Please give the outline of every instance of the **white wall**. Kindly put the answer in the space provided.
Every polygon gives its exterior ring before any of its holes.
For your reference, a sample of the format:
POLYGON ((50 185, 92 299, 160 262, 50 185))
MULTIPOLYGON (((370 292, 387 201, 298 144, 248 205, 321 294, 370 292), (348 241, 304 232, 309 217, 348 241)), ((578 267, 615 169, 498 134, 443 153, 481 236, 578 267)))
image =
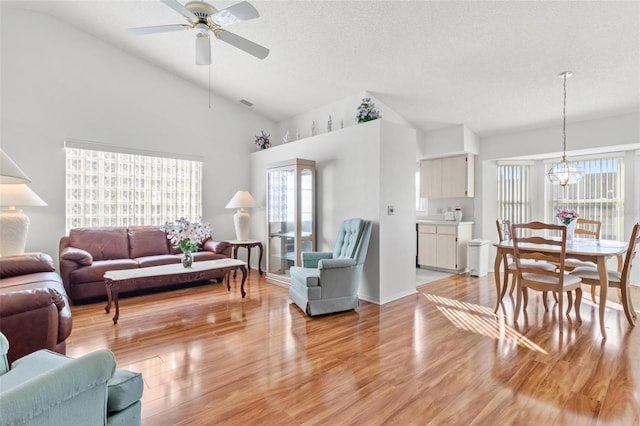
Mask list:
POLYGON ((316 161, 317 251, 332 251, 341 220, 352 217, 360 217, 373 221, 373 229, 359 293, 360 298, 377 303, 382 303, 415 292, 415 206, 413 178, 415 156, 415 130, 403 128, 381 119, 314 136, 251 154, 251 166, 254 172, 252 180, 251 192, 262 207, 252 209, 252 235, 267 242, 266 214, 266 171, 269 164, 293 158, 302 158, 316 161), (386 217, 388 204, 394 205, 397 213, 393 216, 386 217), (396 252, 388 254, 394 248, 396 252))
POLYGON ((214 95, 209 110, 207 90, 177 78, 144 61, 48 16, 0 5, 1 67, 1 119, 0 141, 2 148, 24 171, 32 180, 30 187, 48 203, 48 207, 36 207, 23 209, 32 219, 26 250, 47 252, 57 259, 59 238, 65 233, 65 160, 63 141, 69 138, 147 150, 190 154, 204 157, 204 220, 211 222, 215 237, 221 239, 234 238, 233 211, 224 209, 236 190, 249 187, 252 172, 246 157, 255 150, 254 136, 261 128, 275 128, 275 123, 238 104, 214 95))

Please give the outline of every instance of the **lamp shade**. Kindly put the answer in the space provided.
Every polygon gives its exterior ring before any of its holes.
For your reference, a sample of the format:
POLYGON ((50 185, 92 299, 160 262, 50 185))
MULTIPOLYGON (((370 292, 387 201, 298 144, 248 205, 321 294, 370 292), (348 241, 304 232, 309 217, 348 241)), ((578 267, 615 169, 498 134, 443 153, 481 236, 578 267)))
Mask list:
POLYGON ((258 205, 252 196, 248 191, 237 191, 233 198, 229 202, 226 206, 226 208, 234 208, 238 209, 258 207, 258 205))
POLYGON ((38 195, 25 184, 0 184, 0 206, 47 206, 47 203, 42 200, 38 195))
POLYGON ((0 149, 0 184, 25 184, 31 182, 30 180, 24 173, 6 153, 0 149))

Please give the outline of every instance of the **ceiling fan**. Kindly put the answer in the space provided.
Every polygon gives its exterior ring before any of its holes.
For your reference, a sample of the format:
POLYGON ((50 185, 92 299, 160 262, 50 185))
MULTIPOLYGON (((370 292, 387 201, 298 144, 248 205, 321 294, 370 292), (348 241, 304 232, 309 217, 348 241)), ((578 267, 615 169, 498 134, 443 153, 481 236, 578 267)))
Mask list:
POLYGON ((197 65, 211 65, 210 32, 217 38, 260 59, 266 58, 269 53, 268 49, 222 28, 238 21, 254 19, 260 16, 258 12, 250 3, 243 1, 224 9, 220 10, 203 1, 191 1, 183 5, 176 0, 160 0, 165 4, 186 18, 189 23, 133 28, 127 29, 131 33, 137 35, 144 35, 157 33, 189 30, 196 29, 195 48, 197 65))

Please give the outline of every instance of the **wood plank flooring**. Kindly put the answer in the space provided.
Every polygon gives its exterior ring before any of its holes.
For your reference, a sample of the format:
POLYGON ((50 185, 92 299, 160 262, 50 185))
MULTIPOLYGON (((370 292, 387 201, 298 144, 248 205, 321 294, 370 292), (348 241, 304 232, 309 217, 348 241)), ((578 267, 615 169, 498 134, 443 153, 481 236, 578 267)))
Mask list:
MULTIPOLYGON (((502 309, 494 316, 495 290, 492 274, 481 278, 458 275, 419 287, 417 294, 381 306, 363 302, 357 311, 310 318, 288 302, 287 289, 271 284, 252 270, 246 283, 247 298, 240 298, 240 280, 233 281, 230 293, 222 284, 209 284, 166 292, 121 298, 121 317, 115 326, 101 303, 72 307, 74 327, 68 342, 67 355, 75 357, 105 346, 115 353, 119 367, 142 372, 145 384, 142 411, 144 425, 384 425, 640 425, 640 327, 630 327, 614 296, 606 312, 607 341, 600 338, 597 309, 586 294, 581 307, 582 323, 576 322, 573 314, 564 320, 565 333, 558 334, 556 304, 550 303, 552 311, 545 314, 540 295, 531 293, 527 314, 513 324, 513 299, 506 296, 502 309)), ((640 306, 636 291, 636 309, 640 306)))

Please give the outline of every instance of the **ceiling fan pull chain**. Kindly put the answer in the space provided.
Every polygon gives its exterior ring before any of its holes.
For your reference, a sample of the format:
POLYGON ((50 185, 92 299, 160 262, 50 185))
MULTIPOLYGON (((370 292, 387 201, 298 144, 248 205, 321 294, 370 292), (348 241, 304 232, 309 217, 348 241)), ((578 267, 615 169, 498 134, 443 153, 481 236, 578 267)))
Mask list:
POLYGON ((211 63, 210 63, 208 68, 209 76, 208 91, 209 105, 209 109, 211 109, 211 63))

